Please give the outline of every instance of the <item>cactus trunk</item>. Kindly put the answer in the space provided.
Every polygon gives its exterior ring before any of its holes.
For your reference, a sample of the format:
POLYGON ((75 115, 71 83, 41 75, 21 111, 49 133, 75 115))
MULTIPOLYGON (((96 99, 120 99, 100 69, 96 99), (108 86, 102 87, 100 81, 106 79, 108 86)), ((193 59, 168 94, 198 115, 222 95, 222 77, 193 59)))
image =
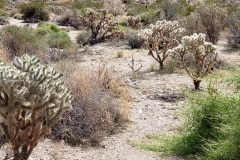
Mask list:
POLYGON ((200 86, 201 80, 193 80, 194 86, 195 86, 195 90, 199 90, 200 88, 200 86))
POLYGON ((20 58, 15 58, 12 64, 8 65, 0 62, 0 111, 0 115, 3 119, 0 125, 4 132, 4 135, 11 146, 14 154, 14 160, 27 160, 40 139, 50 132, 51 127, 59 120, 63 111, 70 108, 72 97, 69 89, 64 86, 60 78, 61 74, 57 72, 50 67, 40 64, 40 60, 36 57, 31 57, 27 55, 20 58))
POLYGON ((162 71, 164 67, 164 66, 163 62, 159 62, 159 71, 162 71))

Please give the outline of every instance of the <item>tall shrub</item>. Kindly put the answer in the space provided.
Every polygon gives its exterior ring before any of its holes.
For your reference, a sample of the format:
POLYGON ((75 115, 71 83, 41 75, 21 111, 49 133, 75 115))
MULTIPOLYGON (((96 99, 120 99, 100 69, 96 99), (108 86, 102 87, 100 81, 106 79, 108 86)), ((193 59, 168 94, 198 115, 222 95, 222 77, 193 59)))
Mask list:
POLYGON ((189 16, 184 19, 183 24, 183 25, 187 32, 185 32, 189 35, 193 34, 194 33, 203 33, 207 35, 207 41, 208 39, 211 43, 215 44, 218 42, 220 35, 220 34, 226 26, 226 13, 224 9, 220 8, 215 5, 200 5, 200 6, 196 8, 194 12, 189 16))

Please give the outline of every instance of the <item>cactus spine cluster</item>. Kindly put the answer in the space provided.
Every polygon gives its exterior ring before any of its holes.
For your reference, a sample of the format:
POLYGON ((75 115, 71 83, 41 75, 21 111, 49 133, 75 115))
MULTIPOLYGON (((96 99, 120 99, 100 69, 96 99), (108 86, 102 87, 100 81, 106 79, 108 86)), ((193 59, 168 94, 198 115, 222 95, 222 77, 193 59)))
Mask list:
POLYGON ((216 48, 212 43, 204 41, 206 36, 205 34, 196 34, 196 33, 191 36, 187 36, 183 37, 180 45, 174 48, 167 53, 171 54, 173 58, 180 62, 181 66, 185 69, 189 76, 193 79, 193 84, 194 82, 195 89, 198 89, 203 77, 211 73, 215 63, 216 63, 217 55, 216 48), (187 61, 192 61, 192 66, 190 66, 191 64, 187 61), (192 68, 194 69, 189 69, 192 68))
POLYGON ((50 67, 41 64, 38 58, 34 56, 32 57, 25 55, 20 58, 15 58, 12 64, 8 65, 0 62, 0 106, 1 126, 7 139, 12 146, 14 154, 14 160, 27 160, 40 139, 49 132, 51 127, 59 120, 63 111, 71 107, 72 96, 69 89, 65 87, 60 79, 61 75, 50 67))
POLYGON ((159 64, 159 69, 162 70, 164 66, 164 62, 168 56, 168 55, 167 51, 172 48, 178 44, 183 32, 186 30, 184 29, 179 27, 177 21, 167 21, 163 20, 165 21, 157 21, 155 25, 151 24, 149 29, 140 30, 142 31, 137 35, 144 40, 144 48, 148 50, 149 52, 148 54, 152 56, 159 64))

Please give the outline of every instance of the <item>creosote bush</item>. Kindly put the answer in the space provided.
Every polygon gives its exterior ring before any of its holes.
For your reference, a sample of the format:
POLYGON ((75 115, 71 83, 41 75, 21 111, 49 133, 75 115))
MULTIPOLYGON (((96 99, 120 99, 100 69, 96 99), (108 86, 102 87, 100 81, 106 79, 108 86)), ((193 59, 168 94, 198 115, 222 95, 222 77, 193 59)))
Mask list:
POLYGON ((167 21, 163 20, 165 21, 157 21, 155 25, 151 24, 149 29, 140 30, 142 31, 137 35, 144 40, 144 48, 148 50, 148 54, 154 58, 159 64, 159 70, 162 70, 164 67, 164 62, 168 56, 168 50, 172 48, 177 45, 178 45, 180 39, 182 35, 185 30, 182 28, 178 27, 178 22, 174 21, 167 21))
POLYGON ((50 67, 40 64, 40 60, 36 57, 31 57, 25 54, 23 57, 14 59, 13 63, 9 65, 0 62, 0 118, 1 118, 0 125, 4 132, 4 135, 10 144, 14 154, 14 160, 27 160, 38 143, 44 136, 50 132, 51 128, 60 118, 63 112, 71 107, 72 96, 69 89, 64 86, 62 81, 60 80, 61 74, 57 72, 50 67))
POLYGON ((46 21, 49 19, 49 15, 46 9, 45 3, 43 2, 38 2, 35 1, 27 3, 22 3, 20 6, 20 10, 23 15, 23 19, 28 22, 33 22, 46 21))
POLYGON ((196 90, 199 89, 202 78, 206 76, 213 71, 214 66, 217 61, 217 54, 215 46, 211 43, 205 41, 205 35, 203 34, 194 34, 191 36, 186 36, 182 38, 181 44, 174 48, 170 50, 169 50, 168 54, 170 54, 173 58, 174 59, 180 63, 181 67, 185 69, 187 73, 193 80, 194 85, 196 90), (188 62, 189 58, 189 56, 193 58, 189 59, 194 61, 192 62, 188 62))
POLYGON ((130 96, 128 92, 124 86, 122 81, 118 79, 116 80, 110 72, 105 68, 100 68, 98 72, 80 69, 73 69, 71 63, 64 62, 57 65, 60 70, 65 70, 66 74, 65 79, 74 96, 73 104, 73 108, 69 111, 65 113, 62 119, 58 124, 54 126, 52 134, 54 138, 61 139, 72 145, 91 145, 95 146, 99 144, 103 139, 103 137, 113 134, 119 130, 128 121, 129 107, 128 103, 130 96))

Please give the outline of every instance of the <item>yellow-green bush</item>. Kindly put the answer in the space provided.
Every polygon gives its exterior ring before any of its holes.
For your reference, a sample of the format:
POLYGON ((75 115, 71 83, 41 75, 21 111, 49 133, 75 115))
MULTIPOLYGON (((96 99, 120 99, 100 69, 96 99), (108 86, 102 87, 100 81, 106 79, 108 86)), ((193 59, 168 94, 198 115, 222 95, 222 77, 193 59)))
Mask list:
POLYGON ((61 31, 61 30, 58 26, 54 24, 51 24, 43 22, 41 23, 39 23, 37 30, 37 34, 46 38, 48 43, 49 47, 53 48, 66 49, 71 47, 72 43, 72 42, 69 36, 65 31, 61 31))

